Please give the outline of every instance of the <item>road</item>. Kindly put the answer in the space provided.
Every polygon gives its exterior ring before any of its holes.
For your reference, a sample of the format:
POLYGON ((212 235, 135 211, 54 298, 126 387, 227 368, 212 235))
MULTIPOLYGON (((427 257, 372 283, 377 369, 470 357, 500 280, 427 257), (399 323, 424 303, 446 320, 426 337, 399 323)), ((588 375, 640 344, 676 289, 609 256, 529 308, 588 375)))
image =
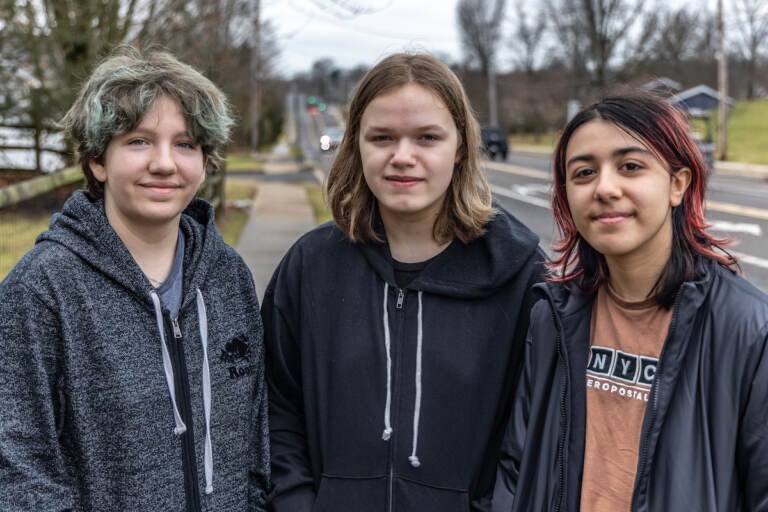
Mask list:
MULTIPOLYGON (((768 181, 735 177, 716 174, 709 180, 707 196, 707 220, 711 227, 710 231, 714 236, 731 238, 734 242, 731 251, 739 257, 742 269, 747 278, 768 293, 768 196, 768 181)), ((496 199, 541 237, 541 246, 550 254, 552 241, 557 237, 549 204, 549 197, 551 182, 549 169, 550 161, 547 155, 512 152, 505 162, 485 160, 485 172, 496 199)), ((300 115, 302 148, 305 154, 326 175, 333 157, 333 152, 321 152, 319 148, 319 138, 325 126, 333 126, 339 123, 339 117, 333 110, 315 115, 300 115)))

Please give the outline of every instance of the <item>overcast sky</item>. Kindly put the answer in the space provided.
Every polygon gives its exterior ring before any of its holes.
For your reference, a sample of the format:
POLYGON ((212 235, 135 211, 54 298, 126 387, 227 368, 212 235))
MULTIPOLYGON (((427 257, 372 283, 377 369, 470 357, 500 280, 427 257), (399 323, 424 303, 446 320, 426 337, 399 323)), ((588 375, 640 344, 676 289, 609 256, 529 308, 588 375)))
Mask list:
POLYGON ((454 61, 460 60, 460 47, 455 19, 456 0, 347 0, 348 4, 365 6, 370 12, 354 16, 345 13, 339 8, 336 12, 321 9, 320 5, 333 5, 333 0, 262 0, 262 15, 264 19, 269 19, 277 29, 279 46, 281 50, 277 71, 288 78, 296 72, 308 71, 316 60, 327 57, 332 58, 339 67, 346 69, 361 64, 371 65, 390 53, 405 50, 424 50, 438 54, 444 54, 454 61))

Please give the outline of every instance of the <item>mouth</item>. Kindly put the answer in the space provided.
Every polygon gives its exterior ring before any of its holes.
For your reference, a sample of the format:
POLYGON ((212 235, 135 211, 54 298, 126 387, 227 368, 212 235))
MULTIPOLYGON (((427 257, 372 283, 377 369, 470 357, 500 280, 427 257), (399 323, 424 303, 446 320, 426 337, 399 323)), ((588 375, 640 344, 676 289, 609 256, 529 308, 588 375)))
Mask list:
POLYGON ((408 187, 413 186, 424 181, 423 179, 415 177, 410 176, 394 175, 389 176, 385 176, 385 180, 389 183, 396 187, 408 187))
POLYGON ((142 187, 156 193, 166 195, 171 193, 180 188, 180 185, 174 183, 156 182, 147 183, 141 184, 142 187))
POLYGON ((605 212, 600 214, 591 216, 592 220, 600 223, 605 224, 611 225, 620 223, 629 218, 632 217, 632 214, 620 212, 605 212))

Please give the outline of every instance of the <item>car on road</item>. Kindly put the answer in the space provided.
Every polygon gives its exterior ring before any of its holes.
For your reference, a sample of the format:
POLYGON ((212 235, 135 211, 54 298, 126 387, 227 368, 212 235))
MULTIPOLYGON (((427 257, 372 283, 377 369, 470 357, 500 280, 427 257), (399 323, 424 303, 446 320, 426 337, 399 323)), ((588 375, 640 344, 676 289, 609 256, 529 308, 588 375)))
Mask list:
POLYGON ((498 155, 502 161, 506 160, 509 148, 508 149, 507 135, 498 127, 483 127, 481 130, 482 145, 485 152, 493 161, 498 155))
POLYGON ((344 128, 337 126, 327 127, 320 138, 320 149, 325 152, 328 151, 332 151, 336 149, 340 143, 344 133, 344 128))

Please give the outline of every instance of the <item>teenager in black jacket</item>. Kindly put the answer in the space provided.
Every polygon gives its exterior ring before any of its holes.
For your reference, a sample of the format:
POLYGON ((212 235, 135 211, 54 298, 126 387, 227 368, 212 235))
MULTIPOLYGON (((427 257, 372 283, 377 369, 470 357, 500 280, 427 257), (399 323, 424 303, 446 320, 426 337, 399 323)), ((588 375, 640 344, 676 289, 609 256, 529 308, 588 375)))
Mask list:
POLYGON ((535 287, 543 298, 533 308, 523 371, 505 441, 501 475, 514 496, 512 511, 722 511, 768 511, 768 297, 732 271, 737 261, 722 249, 724 242, 708 236, 703 215, 706 167, 683 115, 663 99, 630 93, 600 101, 575 116, 565 129, 555 151, 554 215, 562 235, 550 283, 535 287))
POLYGON ((336 220, 307 233, 285 256, 266 291, 263 307, 267 352, 272 460, 275 496, 271 506, 278 512, 480 511, 488 508, 514 380, 518 370, 529 311, 528 290, 544 273, 537 237, 504 210, 492 208, 490 192, 480 170, 478 129, 460 82, 447 67, 431 56, 397 54, 384 59, 363 78, 350 105, 348 126, 328 178, 328 197, 336 220))

